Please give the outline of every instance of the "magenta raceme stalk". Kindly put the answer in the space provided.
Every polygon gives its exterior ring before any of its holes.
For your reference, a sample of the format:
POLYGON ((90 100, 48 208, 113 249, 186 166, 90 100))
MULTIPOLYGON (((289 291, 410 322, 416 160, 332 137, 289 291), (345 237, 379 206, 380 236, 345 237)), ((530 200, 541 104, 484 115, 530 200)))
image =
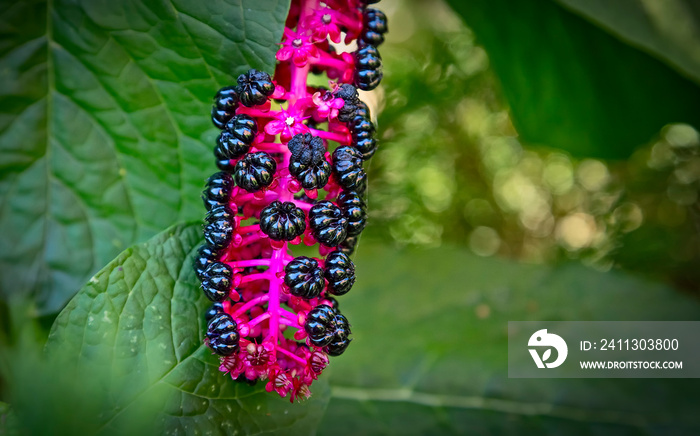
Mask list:
POLYGON ((375 129, 367 106, 360 101, 357 89, 373 90, 382 78, 381 59, 377 50, 387 29, 385 15, 366 5, 377 1, 347 0, 293 0, 277 58, 278 62, 273 81, 268 73, 252 70, 238 77, 236 86, 225 87, 216 94, 212 115, 213 123, 222 130, 213 153, 220 171, 209 178, 203 196, 207 212, 204 230, 205 243, 199 250, 194 266, 205 295, 214 302, 206 315, 208 326, 205 342, 221 360, 220 370, 241 381, 267 380, 266 389, 294 399, 309 397, 309 387, 329 363, 328 357, 342 354, 350 343, 351 325, 339 310, 336 298, 349 292, 355 280, 355 268, 349 257, 366 222, 365 200, 366 174, 362 164, 376 152, 375 129), (324 74, 331 78, 329 89, 311 87, 307 82, 308 74, 324 74), (293 247, 301 244, 318 247, 318 257, 293 256, 293 247), (329 41, 340 43, 344 34, 344 43, 358 42, 355 53, 337 53, 329 41))

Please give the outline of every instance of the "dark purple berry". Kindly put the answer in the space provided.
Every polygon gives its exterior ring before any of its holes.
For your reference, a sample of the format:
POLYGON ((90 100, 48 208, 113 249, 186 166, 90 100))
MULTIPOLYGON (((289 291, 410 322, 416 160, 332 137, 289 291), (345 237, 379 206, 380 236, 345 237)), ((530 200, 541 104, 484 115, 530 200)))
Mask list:
POLYGON ((268 73, 251 69, 246 73, 239 76, 237 80, 238 85, 236 91, 239 97, 241 103, 245 106, 250 107, 264 104, 269 96, 273 95, 275 87, 268 73))
POLYGON ((220 218, 208 222, 204 227, 204 239, 210 246, 217 250, 222 250, 227 247, 228 247, 232 240, 234 228, 234 223, 231 219, 220 218))
POLYGON ((355 115, 364 118, 368 120, 371 120, 371 115, 370 110, 366 103, 359 101, 356 106, 357 106, 356 112, 355 115))
POLYGON ((337 203, 344 215, 348 219, 347 236, 356 236, 360 234, 366 225, 366 206, 360 195, 352 191, 344 191, 338 196, 337 203))
POLYGON ((355 53, 355 62, 357 70, 376 70, 381 68, 382 64, 381 57, 378 50, 375 46, 371 45, 367 45, 359 49, 355 53))
POLYGON ((236 214, 231 211, 228 205, 224 204, 219 204, 208 211, 205 217, 205 223, 210 224, 222 220, 223 220, 233 223, 236 214))
POLYGON ((220 262, 213 262, 204 272, 201 287, 206 297, 210 300, 216 302, 221 302, 228 297, 232 287, 232 277, 233 273, 231 269, 227 264, 220 262))
POLYGON ((337 147, 333 154, 333 170, 336 174, 339 184, 345 189, 359 192, 363 192, 366 187, 366 174, 362 167, 362 154, 354 148, 349 146, 337 147))
POLYGON ((252 144, 258 131, 255 119, 246 114, 240 114, 235 116, 226 124, 225 129, 231 133, 235 137, 247 144, 252 144))
POLYGON ((240 114, 233 117, 227 122, 224 130, 219 136, 217 140, 217 145, 214 151, 215 156, 218 162, 225 166, 229 166, 224 162, 232 159, 236 159, 247 153, 254 139, 257 132, 257 125, 254 119, 248 115, 244 114, 240 114))
POLYGON ((310 311, 307 316, 304 328, 309 337, 310 342, 314 345, 319 347, 323 347, 327 345, 333 340, 333 336, 335 332, 335 325, 336 311, 328 305, 322 304, 310 311))
POLYGON ((207 181, 205 189, 202 196, 206 209, 209 210, 218 205, 228 203, 232 189, 234 185, 231 176, 225 172, 218 172, 210 176, 207 181))
POLYGON ((376 9, 368 8, 364 11, 363 18, 363 31, 360 38, 363 43, 371 45, 378 46, 384 42, 384 38, 383 34, 387 32, 388 28, 387 23, 387 19, 384 13, 376 9))
POLYGON ((204 278, 203 274, 207 267, 213 262, 219 260, 219 255, 217 250, 210 246, 206 244, 200 246, 197 252, 194 262, 194 266, 195 272, 200 281, 204 278))
POLYGON ((216 316, 222 313, 224 313, 223 304, 219 302, 215 302, 209 307, 205 313, 205 320, 207 324, 216 316))
POLYGON ((272 239, 278 241, 285 240, 290 241, 299 236, 306 230, 305 215, 303 210, 297 207, 291 202, 282 203, 279 201, 275 200, 262 210, 260 216, 260 229, 272 239))
POLYGON ((335 98, 341 98, 345 101, 343 107, 338 110, 338 120, 342 122, 348 122, 352 120, 355 115, 357 105, 360 101, 358 92, 354 86, 350 84, 341 84, 334 94, 335 98))
POLYGON ((338 250, 349 256, 352 255, 355 250, 358 240, 358 236, 348 236, 345 240, 338 245, 338 250))
POLYGON ((325 348, 328 355, 333 356, 338 356, 344 353, 352 340, 348 337, 351 333, 349 324, 346 318, 342 314, 338 313, 335 318, 336 327, 331 340, 325 348))
POLYGON ((289 169, 290 173, 299 181, 304 189, 316 189, 323 188, 326 184, 330 176, 331 170, 330 164, 325 160, 325 149, 322 139, 318 137, 313 137, 310 133, 304 134, 297 134, 289 141, 288 146, 292 155, 290 162, 289 169))
POLYGON ((300 297, 309 299, 318 297, 325 286, 324 271, 318 266, 318 262, 314 259, 303 256, 299 256, 286 265, 285 270, 284 282, 289 287, 291 294, 300 297))
POLYGON ((237 185, 249 192, 254 192, 268 186, 272 183, 277 164, 273 158, 266 152, 257 152, 248 154, 236 163, 234 170, 234 179, 237 185))
POLYGON ((355 281, 355 268, 353 263, 347 255, 340 251, 334 251, 327 255, 325 262, 325 277, 328 282, 328 290, 331 294, 340 296, 346 294, 352 287, 355 281))
POLYGON ((327 246, 336 246, 345 239, 347 233, 348 219, 343 214, 342 210, 330 201, 319 201, 309 210, 309 222, 315 238, 323 244, 327 246))
POLYGON ((239 99, 234 87, 224 87, 218 91, 214 98, 214 102, 211 113, 213 122, 216 127, 220 129, 223 129, 225 125, 233 116, 238 105, 239 99))
POLYGON ((228 356, 239 350, 239 335, 236 323, 230 315, 225 313, 221 313, 213 318, 210 322, 206 334, 208 345, 214 353, 224 356, 228 356))

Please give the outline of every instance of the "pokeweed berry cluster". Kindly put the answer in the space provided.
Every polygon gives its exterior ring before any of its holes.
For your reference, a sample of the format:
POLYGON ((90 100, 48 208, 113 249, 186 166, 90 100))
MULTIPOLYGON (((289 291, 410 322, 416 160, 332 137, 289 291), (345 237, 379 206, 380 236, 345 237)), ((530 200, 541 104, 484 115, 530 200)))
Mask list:
POLYGON ((213 151, 220 171, 209 177, 202 197, 207 211, 204 229, 205 244, 199 248, 194 267, 204 293, 213 303, 205 315, 208 326, 204 341, 221 360, 220 370, 241 381, 267 380, 266 388, 292 400, 309 397, 309 387, 329 363, 328 356, 340 356, 350 344, 351 327, 334 297, 349 293, 355 281, 355 268, 350 256, 366 223, 366 207, 363 197, 367 182, 363 165, 376 151, 375 129, 367 105, 360 100, 358 90, 373 90, 382 78, 381 59, 377 50, 387 30, 386 16, 367 5, 377 1, 359 0, 293 0, 277 59, 274 81, 269 74, 252 69, 238 77, 236 85, 223 88, 216 94, 211 114, 214 125, 222 130, 213 151), (318 247, 318 257, 293 256, 292 248, 301 244, 318 247), (330 88, 309 86, 307 79, 310 74, 327 74, 330 88), (338 53, 332 43, 339 44, 343 34, 346 45, 356 41, 355 53, 338 53))

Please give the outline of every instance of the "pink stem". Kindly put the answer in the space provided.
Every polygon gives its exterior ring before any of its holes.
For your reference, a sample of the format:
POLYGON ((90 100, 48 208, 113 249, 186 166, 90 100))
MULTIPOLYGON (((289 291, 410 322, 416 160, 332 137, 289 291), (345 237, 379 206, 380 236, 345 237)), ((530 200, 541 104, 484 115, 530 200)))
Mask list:
POLYGON ((308 128, 312 134, 312 135, 320 137, 329 140, 337 142, 343 145, 349 145, 351 141, 348 134, 334 133, 321 130, 317 130, 312 128, 308 128))
POLYGON ((279 153, 283 153, 287 150, 287 146, 283 144, 277 143, 259 143, 252 146, 257 150, 269 152, 279 153))
POLYGON ((342 71, 349 68, 352 68, 353 66, 344 61, 340 59, 335 58, 321 51, 319 58, 309 59, 309 62, 316 66, 326 67, 342 71))
POLYGON ((228 265, 235 268, 242 268, 254 266, 269 266, 270 262, 270 259, 253 259, 251 260, 243 260, 233 261, 227 262, 228 265))
POLYGON ((258 273, 254 274, 246 275, 241 279, 241 283, 247 283, 259 280, 268 280, 272 281, 273 277, 272 275, 267 272, 263 273, 258 273))
POLYGON ((271 317, 270 313, 268 312, 267 312, 260 315, 247 323, 248 327, 251 328, 260 323, 271 317))
POLYGON ((277 350, 281 352, 287 356, 291 358, 301 365, 306 367, 307 363, 306 360, 305 360, 300 357, 281 347, 278 347, 277 350))
POLYGON ((258 224, 254 224, 246 226, 240 227, 235 231, 240 234, 245 234, 254 232, 258 232, 260 229, 260 225, 258 224))
POLYGON ((257 109, 248 108, 244 106, 240 106, 237 112, 247 114, 253 117, 268 118, 274 118, 282 111, 273 111, 275 110, 264 111, 257 109))
POLYGON ((268 294, 264 294, 249 301, 235 311, 232 315, 234 318, 244 313, 248 310, 255 306, 268 300, 269 296, 268 294))
POLYGON ((254 234, 244 237, 238 247, 243 247, 251 244, 260 240, 265 238, 258 233, 254 233, 254 234))

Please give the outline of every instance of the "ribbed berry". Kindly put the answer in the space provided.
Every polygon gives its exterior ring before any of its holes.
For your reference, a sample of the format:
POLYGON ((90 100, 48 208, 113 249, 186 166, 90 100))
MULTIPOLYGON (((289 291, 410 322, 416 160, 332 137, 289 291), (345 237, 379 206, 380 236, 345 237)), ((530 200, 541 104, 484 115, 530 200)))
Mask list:
POLYGON ((224 263, 220 262, 213 262, 203 273, 203 279, 201 283, 201 288, 207 298, 212 301, 217 302, 221 302, 228 297, 232 287, 232 277, 233 273, 230 267, 224 263))
POLYGON ((331 340, 325 348, 326 352, 331 356, 338 356, 344 353, 352 340, 348 337, 351 333, 350 327, 348 322, 344 315, 337 313, 335 319, 336 327, 331 340))
POLYGON ((241 103, 245 106, 250 107, 260 105, 266 102, 268 97, 273 94, 275 87, 268 73, 251 69, 246 73, 239 76, 237 80, 238 85, 236 91, 239 97, 241 103))
POLYGON ((367 104, 360 100, 356 105, 356 109, 355 116, 357 116, 370 120, 372 119, 369 107, 368 108, 367 104))
POLYGON ((236 323, 231 316, 225 313, 221 313, 213 318, 209 323, 206 336, 208 341, 208 345, 214 353, 224 356, 230 355, 239 350, 239 335, 236 323))
POLYGON ((286 264, 285 271, 284 282, 289 287, 291 294, 300 297, 309 299, 318 297, 323 289, 325 284, 324 275, 324 270, 320 268, 316 260, 305 256, 300 256, 286 264))
POLYGON ((203 278, 203 274, 207 267, 214 261, 218 260, 219 256, 218 251, 212 247, 206 244, 200 246, 197 252, 194 262, 194 268, 197 276, 201 281, 203 278))
POLYGON ((272 239, 278 241, 285 240, 290 241, 302 234, 306 228, 305 217, 303 210, 297 207, 291 202, 282 202, 275 200, 262 210, 260 216, 260 229, 268 236, 272 239))
POLYGON ((327 255, 325 262, 325 268, 324 275, 328 283, 328 290, 331 294, 340 296, 346 294, 352 287, 355 281, 355 268, 353 263, 347 255, 340 251, 333 251, 327 255))
POLYGON ((370 8, 366 8, 363 14, 363 31, 360 38, 364 43, 378 46, 384 42, 384 33, 386 33, 388 29, 387 23, 387 19, 384 13, 376 9, 370 8))
POLYGON ((356 89, 353 85, 344 83, 339 86, 334 95, 337 98, 341 98, 344 100, 344 104, 338 113, 338 120, 342 122, 348 122, 352 120, 355 114, 359 101, 359 95, 356 89))
POLYGON ((250 115, 244 114, 240 114, 235 116, 226 123, 225 130, 233 134, 237 138, 247 144, 252 144, 258 131, 257 123, 250 115))
POLYGON ((337 203, 343 212, 344 216, 348 218, 348 223, 347 232, 348 236, 356 236, 360 234, 366 225, 366 206, 360 195, 352 191, 342 191, 337 200, 337 203))
POLYGON ((277 165, 275 160, 266 152, 256 152, 248 154, 235 165, 233 177, 237 185, 249 192, 254 192, 268 186, 272 183, 277 165))
POLYGON ((304 189, 316 189, 323 188, 326 184, 330 176, 331 170, 330 164, 326 161, 325 156, 326 151, 322 139, 318 137, 314 137, 308 133, 295 135, 288 143, 288 147, 292 155, 290 160, 289 171, 301 184, 304 189))
POLYGON ((209 210, 218 205, 228 203, 232 188, 234 186, 232 177, 227 172, 218 172, 210 176, 207 181, 205 189, 202 196, 206 209, 209 210))
POLYGON ((345 240, 338 245, 337 249, 345 254, 350 255, 354 253, 358 240, 358 236, 348 236, 345 240))
POLYGON ((347 190, 363 192, 366 186, 366 174, 362 167, 362 156, 360 152, 354 148, 349 146, 343 146, 336 149, 332 156, 333 163, 332 168, 338 179, 338 183, 347 190))
POLYGON ((355 87, 367 91, 376 88, 379 84, 383 76, 382 71, 382 65, 381 58, 378 51, 374 45, 367 45, 358 49, 355 53, 355 64, 356 68, 354 78, 355 87))
POLYGON ((335 332, 335 326, 336 311, 330 306, 324 304, 316 307, 308 313, 304 327, 311 343, 316 346, 323 347, 327 345, 333 340, 333 336, 335 332))
POLYGON ((309 210, 309 223, 315 238, 326 246, 336 246, 345 239, 347 233, 348 219, 343 214, 339 207, 329 201, 319 201, 309 210))
POLYGON ((207 324, 215 317, 220 314, 224 313, 223 304, 220 302, 215 302, 209 307, 205 313, 205 320, 207 324))
POLYGON ((225 87, 219 90, 215 96, 211 114, 213 123, 218 129, 223 129, 225 125, 231 118, 234 114, 239 101, 238 96, 233 86, 225 87))
POLYGON ((204 237, 206 242, 212 247, 217 250, 221 250, 228 247, 232 239, 234 228, 233 213, 224 205, 218 205, 210 210, 207 215, 206 222, 204 229, 204 237))
POLYGON ((253 118, 245 114, 241 114, 235 116, 228 121, 224 129, 217 139, 217 143, 214 152, 219 168, 230 171, 231 169, 230 160, 238 158, 248 152, 257 132, 257 124, 253 118))
POLYGON ((374 124, 366 117, 360 115, 356 115, 348 126, 351 134, 352 142, 352 146, 356 148, 361 154, 364 161, 372 157, 376 151, 377 146, 376 141, 374 138, 375 128, 374 124))

